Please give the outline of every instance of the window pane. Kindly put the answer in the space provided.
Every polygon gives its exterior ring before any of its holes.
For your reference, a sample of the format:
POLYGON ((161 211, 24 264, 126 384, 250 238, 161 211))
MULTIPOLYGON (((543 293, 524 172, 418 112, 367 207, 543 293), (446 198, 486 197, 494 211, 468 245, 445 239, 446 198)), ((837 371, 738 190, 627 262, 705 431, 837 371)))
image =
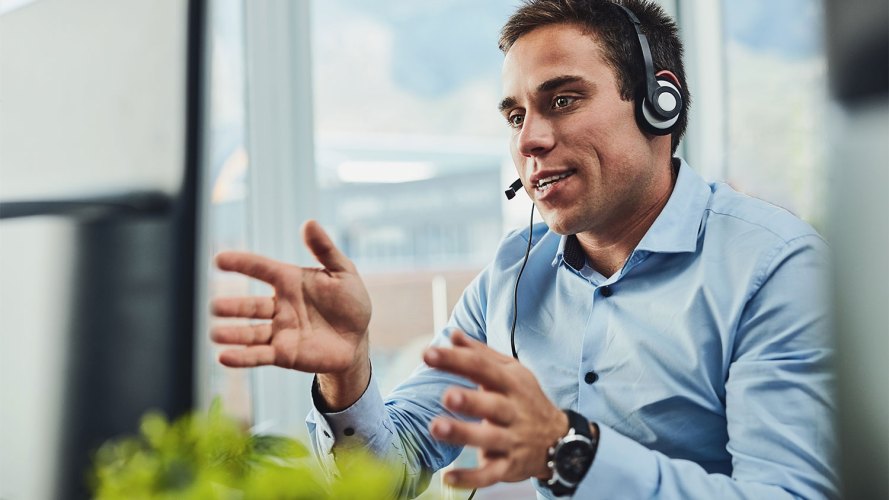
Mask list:
MULTIPOLYGON (((497 47, 497 31, 514 7, 514 1, 471 2, 456 0, 425 4, 401 0, 370 4, 356 0, 338 0, 313 3, 313 60, 317 169, 323 220, 343 250, 354 260, 365 277, 376 304, 371 333, 376 356, 395 357, 411 340, 427 343, 433 332, 433 277, 444 277, 448 310, 469 281, 493 255, 503 231, 501 203, 501 170, 508 161, 505 124, 496 109, 500 94, 499 73, 502 56, 497 47)), ((386 378, 386 365, 379 365, 376 373, 386 378)))
POLYGON ((822 42, 823 8, 821 0, 786 0, 779 2, 764 0, 733 1, 725 0, 723 4, 725 25, 728 117, 728 146, 727 157, 729 181, 739 189, 781 205, 818 226, 824 217, 824 207, 817 200, 823 200, 826 129, 826 65, 822 42))
MULTIPOLYGON (((247 225, 248 216, 247 189, 248 158, 245 146, 246 134, 245 130, 243 5, 241 0, 214 0, 209 3, 209 67, 208 146, 207 151, 209 192, 210 202, 207 218, 211 256, 223 250, 244 250, 249 248, 247 225)), ((218 354, 224 347, 215 346, 203 353, 209 373, 209 387, 205 389, 208 395, 222 397, 226 411, 246 424, 251 422, 250 371, 225 368, 217 360, 218 354)), ((248 281, 232 273, 224 273, 213 267, 209 272, 208 294, 210 298, 222 296, 242 296, 251 294, 248 281)), ((225 320, 211 318, 211 325, 225 320)))
MULTIPOLYGON (((513 168, 508 157, 508 129, 498 110, 502 56, 497 45, 499 29, 515 8, 516 0, 442 0, 435 3, 397 0, 368 3, 360 0, 328 0, 312 2, 313 83, 317 174, 321 205, 321 222, 330 230, 338 244, 357 265, 373 298, 374 313, 370 327, 373 367, 385 394, 419 365, 421 352, 444 322, 466 286, 492 257, 508 223, 502 192, 513 168)), ((529 484, 497 486, 477 498, 513 498, 517 495, 533 496, 529 484)), ((440 489, 435 479, 427 495, 440 489)), ((475 451, 468 449, 466 460, 474 460, 475 451)))

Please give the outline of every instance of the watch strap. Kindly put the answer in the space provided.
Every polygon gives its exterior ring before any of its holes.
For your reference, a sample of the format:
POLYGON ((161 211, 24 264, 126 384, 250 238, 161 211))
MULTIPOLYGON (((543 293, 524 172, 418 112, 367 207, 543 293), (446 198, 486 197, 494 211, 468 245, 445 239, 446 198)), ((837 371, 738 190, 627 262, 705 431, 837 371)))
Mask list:
POLYGON ((551 485, 547 485, 552 493, 557 497, 566 497, 572 494, 576 491, 576 485, 570 487, 558 482, 551 485))
POLYGON ((576 434, 586 437, 591 440, 593 437, 590 428, 590 422, 582 415, 571 410, 564 410, 564 413, 567 415, 569 423, 569 429, 573 428, 576 434))

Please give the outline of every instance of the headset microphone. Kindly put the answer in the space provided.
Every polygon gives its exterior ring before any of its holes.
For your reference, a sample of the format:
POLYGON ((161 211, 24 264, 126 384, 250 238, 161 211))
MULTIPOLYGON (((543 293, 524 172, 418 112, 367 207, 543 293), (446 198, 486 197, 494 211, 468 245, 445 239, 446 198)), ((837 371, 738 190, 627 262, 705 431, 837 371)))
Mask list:
POLYGON ((505 189, 505 195, 509 201, 515 197, 517 191, 521 189, 523 186, 521 179, 518 179, 510 185, 506 191, 505 189))

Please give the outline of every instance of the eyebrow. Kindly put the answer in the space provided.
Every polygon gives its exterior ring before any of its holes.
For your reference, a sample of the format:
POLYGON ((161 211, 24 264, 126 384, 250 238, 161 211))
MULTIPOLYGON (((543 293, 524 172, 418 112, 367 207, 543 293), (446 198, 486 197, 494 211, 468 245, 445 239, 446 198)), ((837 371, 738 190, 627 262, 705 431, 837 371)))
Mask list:
MULTIPOLYGON (((547 80, 538 85, 536 89, 537 93, 549 92, 557 89, 565 85, 569 84, 582 82, 591 85, 585 79, 580 76, 572 75, 561 75, 547 80)), ((499 103, 498 108, 501 113, 517 105, 517 100, 513 97, 506 97, 499 103)))

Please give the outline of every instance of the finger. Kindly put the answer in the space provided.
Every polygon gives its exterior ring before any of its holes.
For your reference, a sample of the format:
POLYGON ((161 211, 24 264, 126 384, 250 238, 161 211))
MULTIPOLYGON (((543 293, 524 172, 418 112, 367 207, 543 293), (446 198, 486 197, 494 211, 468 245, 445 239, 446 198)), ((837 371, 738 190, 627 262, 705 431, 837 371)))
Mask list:
POLYGON ((233 317, 259 319, 270 319, 274 316, 275 306, 274 299, 269 297, 223 297, 214 299, 211 306, 213 314, 220 317, 233 317))
POLYGON ((503 453, 509 450, 509 437, 503 428, 484 422, 475 423, 461 421, 447 417, 436 417, 430 424, 430 432, 435 439, 452 444, 473 446, 485 450, 486 452, 503 453))
POLYGON ((261 346, 251 346, 241 349, 231 349, 223 351, 219 356, 219 360, 224 366, 239 368, 273 365, 275 360, 275 352, 274 347, 267 345, 261 346))
POLYGON ((452 486, 466 489, 487 487, 507 479, 507 475, 509 471, 509 461, 505 459, 494 459, 486 462, 485 465, 475 469, 454 469, 445 473, 444 478, 445 482, 452 486))
POLYGON ((254 278, 275 286, 279 282, 284 270, 288 267, 288 264, 255 254, 244 252, 227 251, 217 255, 215 260, 218 268, 224 271, 228 271, 237 272, 254 278))
POLYGON ((430 347, 426 350, 423 357, 425 363, 431 367, 435 368, 467 378, 487 389, 499 392, 504 392, 508 385, 504 370, 504 363, 496 356, 496 352, 486 347, 482 349, 455 346, 451 348, 430 347))
POLYGON ((495 392, 474 390, 456 387, 452 387, 446 391, 443 397, 444 404, 451 411, 470 417, 488 420, 498 425, 509 426, 515 419, 515 414, 513 408, 504 396, 495 392))
POLYGON ((490 351, 492 358, 504 363, 512 361, 512 357, 489 348, 486 344, 475 339, 461 330, 454 329, 451 333, 450 338, 451 343, 455 346, 486 350, 490 351))
POLYGON ((355 269, 351 261, 343 254, 339 250, 321 226, 315 220, 309 220, 303 225, 302 230, 303 237, 306 245, 320 263, 327 269, 334 272, 347 271, 354 272, 355 269))
POLYGON ((245 346, 268 344, 272 331, 271 324, 259 324, 255 325, 241 325, 235 326, 227 325, 212 327, 210 335, 212 341, 221 344, 228 344, 247 345, 245 346))

